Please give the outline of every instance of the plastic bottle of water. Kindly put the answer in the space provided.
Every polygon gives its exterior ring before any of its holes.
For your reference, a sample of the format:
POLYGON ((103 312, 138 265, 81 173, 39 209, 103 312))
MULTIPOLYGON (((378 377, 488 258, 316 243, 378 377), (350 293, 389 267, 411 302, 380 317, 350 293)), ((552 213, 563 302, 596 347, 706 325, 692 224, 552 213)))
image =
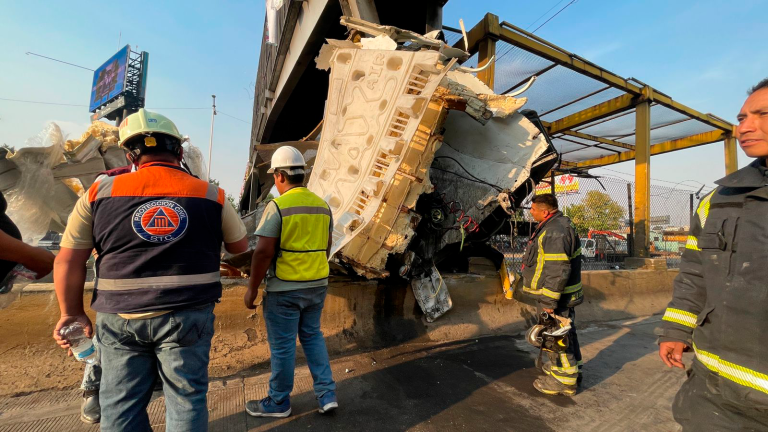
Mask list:
POLYGON ((71 346, 72 353, 77 360, 89 364, 94 364, 97 360, 97 356, 96 349, 91 339, 86 336, 84 327, 80 322, 76 322, 64 327, 60 331, 60 335, 68 340, 71 346))
POLYGON ((11 291, 14 287, 18 288, 22 288, 36 279, 36 273, 28 269, 21 264, 17 264, 0 283, 0 294, 4 294, 11 291))

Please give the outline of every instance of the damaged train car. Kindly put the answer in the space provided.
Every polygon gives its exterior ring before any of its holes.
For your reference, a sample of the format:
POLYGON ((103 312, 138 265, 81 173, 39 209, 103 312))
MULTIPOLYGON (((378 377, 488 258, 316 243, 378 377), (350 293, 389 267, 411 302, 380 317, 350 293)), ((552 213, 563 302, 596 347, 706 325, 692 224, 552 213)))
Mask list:
MULTIPOLYGON (((343 271, 369 278, 400 277, 410 280, 416 298, 430 323, 450 309, 452 300, 438 269, 443 262, 455 266, 473 256, 501 255, 486 244, 492 235, 509 226, 511 216, 559 158, 535 112, 522 110, 527 98, 519 96, 528 86, 515 94, 497 95, 474 75, 477 71, 459 65, 469 57, 465 51, 446 45, 439 30, 425 35, 345 17, 341 21, 354 35, 348 40, 327 40, 316 59, 318 69, 329 70, 330 79, 319 143, 305 143, 301 149, 311 166, 307 188, 326 200, 334 214, 332 261, 343 271)), ((256 147, 258 154, 253 168, 265 186, 258 209, 244 218, 256 224, 264 207, 270 179, 264 176, 269 160, 267 155, 281 144, 256 147)), ((229 263, 246 270, 247 257, 230 257, 229 263)))

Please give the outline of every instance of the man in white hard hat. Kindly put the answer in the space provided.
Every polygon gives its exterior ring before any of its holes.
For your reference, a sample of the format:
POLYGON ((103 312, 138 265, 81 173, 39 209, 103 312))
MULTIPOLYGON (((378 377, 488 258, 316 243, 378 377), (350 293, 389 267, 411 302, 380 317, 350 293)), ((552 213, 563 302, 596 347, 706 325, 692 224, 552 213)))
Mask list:
POLYGON ((67 225, 55 263, 54 283, 62 315, 52 335, 63 349, 70 349, 70 342, 59 334, 60 329, 75 322, 83 324, 89 337, 94 331, 83 305, 83 287, 85 280, 85 264, 94 248, 98 254, 96 265, 98 279, 90 306, 97 311, 97 335, 103 371, 99 393, 102 431, 151 431, 147 409, 158 375, 163 382, 166 405, 166 429, 176 431, 206 431, 208 426, 207 394, 209 353, 214 329, 214 306, 222 294, 219 270, 221 244, 231 253, 243 253, 248 247, 245 228, 222 189, 194 177, 179 165, 182 158, 181 136, 172 121, 164 116, 141 109, 124 120, 119 128, 120 142, 138 171, 98 180, 77 203, 67 225))
POLYGON ((245 407, 249 415, 260 417, 287 417, 291 414, 290 396, 294 382, 296 339, 298 334, 314 383, 314 390, 320 413, 325 413, 338 407, 329 359, 323 335, 320 329, 320 320, 327 290, 329 269, 328 262, 332 240, 332 214, 326 202, 303 186, 305 178, 305 162, 300 150, 284 145, 273 154, 269 171, 274 176, 275 184, 280 196, 268 204, 255 234, 260 237, 253 255, 249 287, 244 298, 246 308, 254 309, 260 283, 266 277, 265 296, 262 303, 271 355, 271 374, 268 396, 261 400, 248 401, 245 407))

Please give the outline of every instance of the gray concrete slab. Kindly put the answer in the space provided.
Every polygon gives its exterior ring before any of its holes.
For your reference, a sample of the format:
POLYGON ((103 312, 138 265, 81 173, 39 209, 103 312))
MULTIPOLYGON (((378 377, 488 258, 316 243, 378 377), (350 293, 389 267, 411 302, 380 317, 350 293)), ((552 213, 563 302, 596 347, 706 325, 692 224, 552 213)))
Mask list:
MULTIPOLYGON (((673 431, 680 429, 672 418, 670 407, 675 393, 686 377, 682 370, 668 370, 657 357, 653 330, 660 318, 656 316, 625 322, 617 322, 588 327, 579 331, 585 359, 583 388, 575 397, 549 397, 536 393, 531 384, 538 374, 534 366, 535 351, 516 336, 497 336, 439 344, 409 344, 378 351, 353 353, 333 359, 332 366, 338 385, 339 409, 331 415, 319 415, 308 370, 304 366, 297 368, 296 383, 292 398, 293 415, 287 419, 271 420, 250 417, 244 411, 244 401, 264 397, 267 391, 268 371, 262 369, 212 382, 208 400, 211 431, 317 430, 416 431, 483 430, 673 431)), ((78 419, 79 390, 39 392, 0 400, 0 432, 46 430, 94 431, 99 427, 81 424, 78 419)), ((164 399, 159 392, 148 408, 154 430, 164 430, 164 399)))

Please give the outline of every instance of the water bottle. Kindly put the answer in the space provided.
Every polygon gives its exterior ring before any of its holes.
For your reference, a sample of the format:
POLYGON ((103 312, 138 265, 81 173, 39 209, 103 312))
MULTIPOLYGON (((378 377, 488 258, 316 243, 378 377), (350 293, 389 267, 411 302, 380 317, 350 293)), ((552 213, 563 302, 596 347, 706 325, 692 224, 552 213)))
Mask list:
POLYGON ((17 264, 0 283, 0 294, 4 294, 10 292, 15 287, 22 288, 31 282, 35 280, 37 276, 36 273, 28 269, 21 264, 17 264))
POLYGON ((69 341, 73 355, 79 361, 89 364, 94 364, 97 360, 97 356, 96 349, 91 339, 86 336, 84 326, 79 322, 75 322, 65 327, 60 330, 60 335, 69 341))

